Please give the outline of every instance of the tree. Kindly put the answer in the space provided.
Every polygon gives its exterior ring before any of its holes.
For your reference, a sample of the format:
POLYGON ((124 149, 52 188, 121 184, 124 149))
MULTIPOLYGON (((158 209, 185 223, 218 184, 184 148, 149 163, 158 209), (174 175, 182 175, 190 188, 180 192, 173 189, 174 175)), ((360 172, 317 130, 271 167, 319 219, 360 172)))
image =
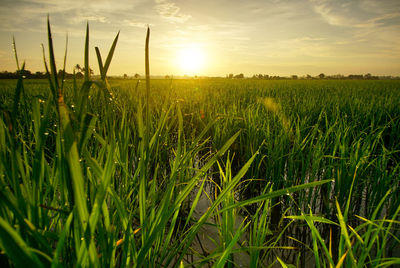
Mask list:
POLYGON ((31 71, 24 69, 26 70, 17 71, 16 73, 18 78, 19 73, 22 72, 22 76, 25 78, 30 78, 31 76, 31 71))
POLYGON ((78 64, 76 64, 74 68, 79 72, 82 72, 83 71, 80 65, 78 64))
POLYGON ((82 72, 77 72, 76 74, 76 78, 79 79, 80 79, 84 78, 84 74, 83 76, 82 72))
POLYGON ((127 79, 128 77, 129 76, 125 73, 123 76, 124 79, 127 79))
POLYGON ((325 77, 325 75, 326 74, 323 73, 319 74, 319 78, 322 79, 326 78, 325 77))
POLYGON ((228 78, 232 79, 234 76, 232 73, 228 75, 228 78))
POLYGON ((59 69, 58 74, 57 72, 57 77, 60 78, 62 78, 65 73, 62 69, 59 69))
MULTIPOLYGON (((89 66, 89 74, 92 75, 94 74, 94 72, 89 66)), ((85 68, 81 68, 82 73, 83 72, 86 72, 86 69, 85 68)))
POLYGON ((141 76, 137 73, 135 73, 134 78, 139 79, 140 77, 141 76))
POLYGON ((38 71, 36 72, 35 73, 35 78, 44 78, 45 76, 46 75, 42 72, 38 71))

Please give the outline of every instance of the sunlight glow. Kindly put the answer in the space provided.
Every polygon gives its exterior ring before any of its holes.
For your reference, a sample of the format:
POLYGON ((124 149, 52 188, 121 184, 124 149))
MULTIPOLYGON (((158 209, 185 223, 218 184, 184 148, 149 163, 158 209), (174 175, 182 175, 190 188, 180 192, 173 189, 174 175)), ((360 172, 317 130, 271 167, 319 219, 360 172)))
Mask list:
POLYGON ((178 54, 178 63, 181 70, 184 74, 191 75, 197 75, 203 70, 205 63, 205 54, 203 50, 200 46, 193 45, 189 45, 180 49, 179 53, 178 54))

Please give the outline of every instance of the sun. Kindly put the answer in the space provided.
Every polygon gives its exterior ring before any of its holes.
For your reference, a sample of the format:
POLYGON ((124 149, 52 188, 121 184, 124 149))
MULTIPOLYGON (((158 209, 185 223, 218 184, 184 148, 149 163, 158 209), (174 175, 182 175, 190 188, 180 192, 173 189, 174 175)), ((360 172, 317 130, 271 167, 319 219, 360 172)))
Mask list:
POLYGON ((200 71, 201 72, 204 67, 205 61, 206 56, 203 49, 199 46, 194 45, 190 45, 184 47, 180 49, 178 54, 179 66, 181 70, 184 74, 191 75, 198 75, 200 71))

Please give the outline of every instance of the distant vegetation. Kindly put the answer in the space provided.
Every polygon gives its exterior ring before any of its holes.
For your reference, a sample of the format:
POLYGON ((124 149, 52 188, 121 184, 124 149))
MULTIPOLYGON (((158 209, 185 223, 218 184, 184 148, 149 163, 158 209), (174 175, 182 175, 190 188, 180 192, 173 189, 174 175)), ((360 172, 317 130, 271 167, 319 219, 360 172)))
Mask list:
MULTIPOLYGON (((400 79, 400 77, 386 76, 375 76, 368 73, 364 75, 360 74, 351 74, 346 76, 341 74, 333 75, 326 75, 322 73, 317 76, 313 76, 309 75, 303 76, 294 75, 288 76, 276 76, 264 74, 256 74, 250 77, 254 79, 277 80, 290 79, 294 80, 301 79, 316 79, 351 80, 355 79, 364 80, 375 80, 400 79)), ((44 72, 32 72, 28 70, 23 70, 22 74, 24 78, 33 79, 41 79, 48 78, 44 72)), ((4 71, 0 73, 0 79, 17 79, 19 75, 19 71, 13 72, 4 71)), ((246 78, 243 73, 235 74, 237 75, 231 74, 227 75, 226 78, 233 79, 242 79, 246 78)), ((75 74, 77 79, 83 79, 84 68, 75 68, 76 72, 75 74)), ((142 77, 137 73, 131 76, 124 74, 119 77, 126 79, 131 78, 138 79, 142 77)), ((64 77, 67 79, 72 79, 75 75, 72 73, 65 72, 64 77)), ((157 78, 161 78, 170 79, 174 76, 169 75, 161 76, 157 78)), ((60 79, 64 71, 60 69, 57 74, 60 79)), ((208 78, 203 76, 200 78, 208 78)), ((92 75, 94 70, 91 70, 92 75)), ((189 78, 186 76, 182 78, 189 78)), ((196 75, 195 78, 199 78, 196 75)))

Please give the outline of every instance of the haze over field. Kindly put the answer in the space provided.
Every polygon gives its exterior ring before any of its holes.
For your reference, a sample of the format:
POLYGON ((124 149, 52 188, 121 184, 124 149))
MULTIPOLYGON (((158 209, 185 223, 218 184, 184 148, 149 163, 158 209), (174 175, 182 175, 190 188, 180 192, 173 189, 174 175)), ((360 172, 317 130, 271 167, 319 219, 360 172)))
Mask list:
POLYGON ((0 70, 16 70, 11 44, 14 33, 20 60, 25 60, 30 71, 44 71, 40 43, 46 44, 46 16, 49 12, 53 29, 58 63, 61 68, 66 32, 69 36, 69 43, 67 72, 72 72, 73 66, 83 63, 83 49, 86 21, 90 26, 91 67, 98 73, 93 46, 98 46, 103 53, 107 52, 116 33, 121 30, 120 37, 109 73, 113 75, 144 73, 144 38, 147 24, 151 26, 151 73, 158 74, 224 76, 229 73, 243 73, 247 76, 259 73, 274 75, 316 75, 322 72, 328 74, 371 73, 377 75, 400 75, 400 0, 356 0, 352 1, 316 0, 289 1, 265 0, 250 1, 228 0, 214 1, 176 0, 68 1, 32 0, 26 1, 3 0, 0 12, 0 70))

